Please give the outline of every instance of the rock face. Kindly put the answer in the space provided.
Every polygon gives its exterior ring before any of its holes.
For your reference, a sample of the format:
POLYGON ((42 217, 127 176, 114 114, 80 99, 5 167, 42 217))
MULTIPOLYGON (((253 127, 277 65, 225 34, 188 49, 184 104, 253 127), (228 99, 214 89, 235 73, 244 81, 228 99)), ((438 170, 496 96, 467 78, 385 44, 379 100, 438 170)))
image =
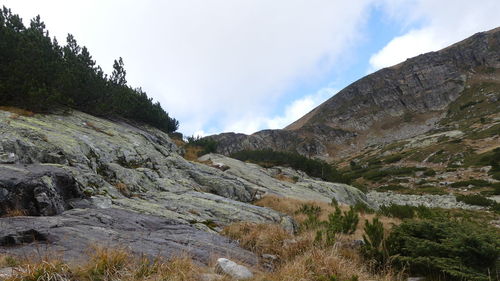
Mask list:
POLYGON ((474 210, 480 210, 486 208, 480 206, 470 205, 457 201, 455 195, 416 195, 400 194, 389 192, 380 192, 372 191, 367 194, 368 199, 374 204, 378 206, 395 204, 398 205, 421 206, 425 206, 431 208, 437 208, 452 209, 456 208, 474 210))
POLYGON ((227 155, 237 151, 268 148, 285 151, 294 151, 309 156, 340 157, 370 144, 385 143, 418 135, 435 128, 438 121, 443 118, 448 105, 460 95, 471 73, 478 67, 500 68, 500 28, 485 32, 479 33, 463 41, 442 50, 421 55, 394 66, 380 70, 355 82, 283 130, 265 130, 249 135, 226 133, 209 137, 219 141, 218 152, 227 155))
POLYGON ((212 256, 226 256, 253 264, 257 261, 255 256, 251 253, 238 247, 236 243, 218 235, 199 230, 189 225, 181 224, 177 221, 156 216, 146 215, 124 210, 111 208, 112 209, 75 209, 67 211, 58 216, 42 217, 13 217, 0 220, 0 252, 4 251, 26 257, 50 254, 64 253, 63 258, 67 260, 79 260, 96 245, 127 248, 138 254, 144 254, 152 256, 160 255, 167 257, 178 255, 187 254, 197 261, 207 264, 212 256))
POLYGON ((333 197, 339 202, 352 205, 361 202, 370 205, 365 194, 353 187, 345 184, 327 182, 311 178, 303 172, 284 167, 263 168, 255 164, 247 163, 217 154, 208 154, 201 157, 200 160, 205 161, 211 161, 214 163, 222 164, 227 167, 226 173, 239 177, 253 184, 258 193, 270 194, 304 200, 309 200, 322 201, 330 203, 333 197), (279 180, 280 177, 291 181, 279 180), (293 179, 297 179, 295 183, 293 179))
POLYGON ((48 250, 60 250, 70 257, 77 257, 86 247, 94 242, 128 244, 132 251, 152 253, 155 246, 165 253, 183 251, 189 248, 192 255, 202 262, 207 262, 207 256, 201 253, 233 253, 239 261, 245 256, 250 260, 256 258, 215 234, 228 224, 239 221, 249 221, 259 223, 278 223, 291 232, 295 230, 295 224, 291 218, 272 210, 250 204, 264 194, 289 195, 297 197, 302 192, 307 198, 329 201, 334 197, 343 202, 350 203, 367 198, 353 187, 320 182, 291 170, 286 173, 295 173, 299 179, 298 184, 284 183, 273 177, 273 171, 259 171, 258 167, 221 157, 213 160, 226 163, 231 169, 224 171, 204 164, 187 161, 179 155, 179 150, 167 135, 153 128, 137 127, 121 122, 114 122, 98 118, 79 112, 62 115, 37 115, 30 117, 14 115, 5 111, 0 111, 0 192, 0 217, 25 214, 33 217, 0 218, 0 251, 24 253, 37 247, 35 242, 43 243, 48 250), (146 236, 145 240, 139 239, 142 235, 146 236))

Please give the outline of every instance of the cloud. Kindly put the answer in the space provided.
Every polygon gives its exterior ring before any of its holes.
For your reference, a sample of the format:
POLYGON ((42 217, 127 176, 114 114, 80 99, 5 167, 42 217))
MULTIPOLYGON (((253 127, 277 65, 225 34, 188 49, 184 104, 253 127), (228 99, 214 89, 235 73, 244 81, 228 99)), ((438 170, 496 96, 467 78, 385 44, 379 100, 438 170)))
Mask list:
POLYGON ((460 0, 445 0, 441 1, 427 0, 403 1, 385 0, 382 6, 391 19, 398 21, 403 26, 408 27, 414 25, 421 26, 417 28, 411 29, 404 34, 393 39, 383 48, 370 57, 368 72, 372 72, 381 68, 391 66, 401 62, 408 58, 424 53, 438 50, 466 38, 479 31, 484 31, 500 26, 500 18, 497 13, 500 9, 500 2, 496 0, 485 0, 480 2, 460 0))
POLYGON ((402 36, 397 37, 393 39, 382 49, 370 57, 369 62, 370 68, 368 72, 370 73, 376 70, 386 67, 394 65, 414 56, 439 49, 446 45, 446 41, 440 36, 436 34, 430 29, 420 29, 418 30, 412 30, 402 36))
POLYGON ((180 130, 189 135, 198 130, 219 130, 230 127, 239 132, 246 131, 250 128, 261 129, 264 123, 246 122, 252 119, 273 115, 276 108, 282 108, 286 93, 303 82, 322 78, 336 60, 360 38, 360 28, 366 21, 370 0, 353 1, 331 0, 248 0, 230 1, 224 0, 140 1, 102 1, 92 0, 79 2, 60 0, 45 1, 31 0, 4 0, 5 4, 27 19, 39 13, 53 36, 57 35, 60 41, 64 41, 66 33, 72 33, 82 45, 86 45, 97 61, 106 71, 110 72, 113 59, 123 56, 128 80, 134 86, 141 86, 151 96, 158 100, 171 115, 180 120, 180 130))
POLYGON ((274 117, 265 121, 266 125, 266 128, 273 129, 278 129, 283 128, 297 120, 312 110, 323 102, 337 93, 339 91, 332 88, 323 88, 313 95, 308 95, 304 97, 294 101, 286 107, 284 115, 274 117))
POLYGON ((240 119, 230 123, 227 127, 224 128, 224 131, 236 131, 248 134, 253 133, 263 128, 272 129, 281 129, 292 123, 306 114, 326 100, 338 92, 336 89, 330 88, 322 88, 317 93, 305 96, 295 100, 286 105, 284 113, 269 117, 264 116, 256 117, 252 115, 248 115, 240 119))

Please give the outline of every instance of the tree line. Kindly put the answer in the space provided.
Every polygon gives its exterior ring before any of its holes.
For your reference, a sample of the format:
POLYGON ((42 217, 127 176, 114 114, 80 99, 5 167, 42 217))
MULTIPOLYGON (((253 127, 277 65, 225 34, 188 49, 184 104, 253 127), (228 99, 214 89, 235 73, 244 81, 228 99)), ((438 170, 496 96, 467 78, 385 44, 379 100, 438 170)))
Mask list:
POLYGON ((119 117, 148 124, 168 133, 176 131, 179 125, 177 120, 170 117, 158 102, 153 102, 141 88, 133 88, 127 85, 126 74, 122 57, 114 61, 112 74, 108 76, 95 62, 86 47, 79 46, 76 40, 70 33, 67 37, 65 46, 60 45, 56 38, 52 39, 45 25, 38 16, 32 19, 29 26, 24 26, 21 18, 17 15, 12 13, 10 9, 3 7, 0 16, 0 105, 19 107, 36 112, 48 113, 58 108, 70 108, 98 116, 109 117, 119 117))

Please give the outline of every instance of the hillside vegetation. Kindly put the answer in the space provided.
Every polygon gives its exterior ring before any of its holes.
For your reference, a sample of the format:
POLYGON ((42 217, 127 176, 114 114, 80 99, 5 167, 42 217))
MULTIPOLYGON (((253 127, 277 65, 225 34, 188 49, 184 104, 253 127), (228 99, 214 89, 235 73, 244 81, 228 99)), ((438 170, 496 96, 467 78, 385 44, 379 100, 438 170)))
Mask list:
POLYGON ((158 102, 154 103, 141 88, 133 88, 127 85, 126 74, 122 58, 115 60, 111 76, 106 75, 93 59, 86 47, 79 46, 76 40, 72 35, 68 35, 66 45, 61 46, 57 40, 51 38, 39 16, 31 20, 30 25, 26 27, 19 16, 12 13, 10 9, 3 7, 0 16, 0 105, 7 106, 13 106, 37 112, 50 112, 60 108, 71 108, 95 115, 109 117, 120 117, 149 124, 166 132, 172 132, 178 129, 178 121, 168 115, 158 102))

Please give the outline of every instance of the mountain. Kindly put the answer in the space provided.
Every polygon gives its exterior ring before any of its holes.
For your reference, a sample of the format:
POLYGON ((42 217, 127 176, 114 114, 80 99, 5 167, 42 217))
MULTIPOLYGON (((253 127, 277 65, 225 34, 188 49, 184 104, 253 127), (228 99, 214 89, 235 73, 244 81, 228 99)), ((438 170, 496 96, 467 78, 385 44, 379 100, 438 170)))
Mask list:
POLYGON ((478 33, 464 40, 437 52, 432 52, 417 56, 397 65, 377 71, 353 83, 298 120, 281 130, 263 130, 250 135, 227 133, 209 136, 218 142, 217 152, 228 155, 241 150, 252 150, 269 148, 274 150, 298 152, 303 155, 320 157, 327 159, 339 159, 370 146, 385 144, 456 126, 450 119, 454 113, 452 109, 461 100, 468 100, 464 96, 470 94, 470 89, 474 89, 482 83, 489 83, 490 92, 477 99, 475 107, 489 103, 488 110, 465 118, 480 120, 479 114, 487 115, 499 111, 498 88, 500 81, 500 27, 489 31, 478 33))

